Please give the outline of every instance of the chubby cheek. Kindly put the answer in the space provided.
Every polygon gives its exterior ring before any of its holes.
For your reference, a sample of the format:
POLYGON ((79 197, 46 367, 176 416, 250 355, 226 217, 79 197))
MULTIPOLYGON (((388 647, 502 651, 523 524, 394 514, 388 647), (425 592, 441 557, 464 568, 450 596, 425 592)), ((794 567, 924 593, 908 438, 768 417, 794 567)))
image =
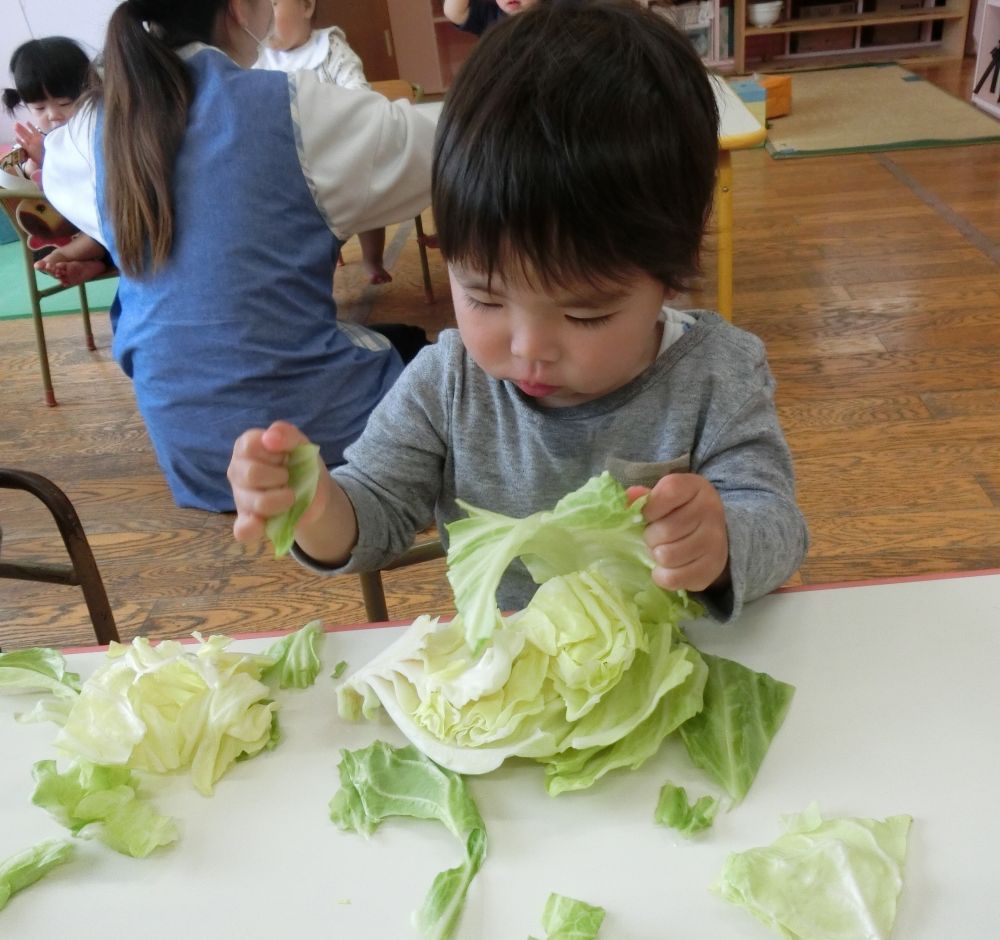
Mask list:
POLYGON ((495 377, 504 377, 505 367, 509 357, 509 338, 498 323, 491 323, 489 318, 472 313, 457 311, 456 321, 465 347, 475 362, 489 374, 495 377))

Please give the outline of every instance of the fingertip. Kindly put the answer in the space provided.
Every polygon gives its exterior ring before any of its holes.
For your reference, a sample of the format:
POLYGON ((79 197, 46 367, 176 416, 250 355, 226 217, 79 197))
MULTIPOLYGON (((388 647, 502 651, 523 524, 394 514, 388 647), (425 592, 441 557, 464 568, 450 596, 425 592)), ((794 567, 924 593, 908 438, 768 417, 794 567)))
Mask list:
POLYGON ((626 497, 629 506, 642 496, 647 495, 651 490, 647 487, 638 485, 634 485, 626 488, 626 497))

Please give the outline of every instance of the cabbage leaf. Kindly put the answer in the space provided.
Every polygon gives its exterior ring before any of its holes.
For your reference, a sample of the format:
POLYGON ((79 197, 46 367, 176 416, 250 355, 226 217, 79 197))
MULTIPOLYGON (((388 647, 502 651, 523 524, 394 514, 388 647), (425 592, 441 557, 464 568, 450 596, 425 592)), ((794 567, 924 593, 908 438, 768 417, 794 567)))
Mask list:
POLYGON ((536 582, 541 583, 553 577, 583 570, 597 561, 612 572, 612 579, 622 587, 643 588, 654 565, 642 537, 644 522, 641 512, 645 496, 629 504, 624 488, 606 471, 561 499, 553 508, 518 520, 456 501, 468 515, 449 524, 448 576, 454 590, 455 605, 464 623, 468 645, 477 651, 501 622, 495 596, 502 576, 514 559, 520 557, 536 582))
POLYGON ((704 691, 704 708, 680 727, 680 735, 694 764, 703 769, 738 802, 745 797, 789 708, 795 688, 764 673, 758 673, 741 664, 720 657, 703 654, 708 667, 708 678, 704 691))
POLYGON ((0 691, 10 693, 28 693, 47 692, 62 698, 75 698, 80 688, 80 675, 66 670, 66 661, 61 653, 54 649, 37 647, 0 654, 0 691))
POLYGON ((606 915, 605 909, 588 903, 554 893, 552 893, 547 900, 542 917, 542 923, 546 933, 546 940, 595 940, 606 915))
POLYGON ((432 940, 445 940, 453 936, 463 909, 468 890, 485 857, 486 835, 484 823, 463 778, 437 766, 412 746, 397 748, 378 740, 367 748, 351 751, 342 749, 339 770, 341 787, 330 802, 330 818, 342 830, 371 835, 386 818, 397 816, 439 820, 466 846, 466 859, 461 865, 441 872, 436 876, 422 906, 414 915, 414 923, 422 937, 432 940))
POLYGON ((259 677, 273 662, 264 656, 227 651, 230 637, 214 636, 191 649, 172 639, 154 646, 144 637, 136 637, 130 645, 111 643, 106 660, 85 683, 54 743, 71 756, 99 765, 121 765, 131 769, 162 773, 189 768, 195 788, 209 796, 217 779, 240 757, 254 755, 273 744, 275 708, 270 689, 259 677))
POLYGON ((83 762, 74 762, 70 768, 60 774, 53 759, 36 762, 33 769, 36 785, 32 798, 34 804, 47 810, 75 835, 94 836, 119 853, 139 858, 147 856, 156 848, 177 841, 177 831, 172 819, 158 814, 138 792, 139 784, 134 774, 126 768, 99 766, 83 762))
POLYGON ((261 681, 270 684, 277 684, 280 689, 294 688, 303 689, 313 685, 322 666, 316 647, 324 637, 321 621, 315 619, 299 630, 287 635, 268 648, 263 654, 264 658, 275 661, 261 673, 261 681))
POLYGON ((903 814, 880 820, 845 817, 824 820, 815 804, 801 814, 785 818, 786 832, 769 846, 730 855, 713 890, 728 901, 744 907, 758 919, 790 940, 809 940, 820 937, 826 940, 888 940, 895 920, 911 818, 903 814))
POLYGON ((720 799, 706 795, 699 797, 694 803, 690 803, 686 788, 668 782, 663 785, 660 792, 657 806, 654 812, 654 819, 656 823, 675 829, 687 837, 711 827, 720 807, 720 799))
POLYGON ((293 505, 286 511, 268 519, 265 525, 265 532, 275 548, 275 557, 281 557, 288 554, 294 542, 294 530, 295 526, 314 498, 317 490, 321 469, 321 465, 318 457, 320 449, 316 444, 300 444, 293 449, 288 457, 289 485, 295 495, 293 505))
POLYGON ((70 859, 75 850, 73 844, 66 840, 51 839, 43 841, 0 862, 0 911, 4 908, 14 894, 35 883, 54 868, 70 859))

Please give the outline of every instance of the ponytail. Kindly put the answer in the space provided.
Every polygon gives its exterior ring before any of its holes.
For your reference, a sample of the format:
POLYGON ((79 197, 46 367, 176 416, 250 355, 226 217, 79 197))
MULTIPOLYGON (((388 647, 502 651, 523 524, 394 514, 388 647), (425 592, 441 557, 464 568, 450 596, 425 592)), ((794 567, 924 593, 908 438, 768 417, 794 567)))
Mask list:
POLYGON ((23 103, 20 95, 15 88, 5 88, 0 95, 0 101, 2 101, 3 106, 9 115, 13 115, 15 109, 23 103))
POLYGON ((193 88, 186 66, 171 47, 144 25, 139 3, 131 0, 118 6, 110 19, 105 49, 103 90, 104 116, 103 151, 105 159, 107 207, 116 243, 119 264, 124 273, 134 276, 141 274, 148 264, 154 270, 166 262, 172 247, 174 217, 170 186, 175 162, 185 132, 193 88))

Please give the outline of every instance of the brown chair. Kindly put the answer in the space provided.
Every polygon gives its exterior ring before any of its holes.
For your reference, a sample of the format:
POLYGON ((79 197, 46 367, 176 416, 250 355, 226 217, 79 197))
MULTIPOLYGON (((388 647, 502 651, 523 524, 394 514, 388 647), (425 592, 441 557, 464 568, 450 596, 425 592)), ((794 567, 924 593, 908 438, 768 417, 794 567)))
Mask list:
MULTIPOLYGON (((27 283, 31 305, 36 342, 43 383, 46 404, 51 407, 57 406, 50 371, 41 305, 43 299, 66 290, 78 289, 87 350, 96 350, 90 319, 90 312, 85 283, 73 288, 57 283, 48 287, 41 287, 38 280, 38 273, 34 267, 35 258, 32 251, 28 246, 28 235, 18 222, 16 215, 17 206, 25 197, 38 202, 43 209, 51 206, 34 184, 25 179, 23 191, 0 187, 0 203, 21 243, 27 283)), ((13 151, 0 161, 0 172, 5 172, 3 166, 11 161, 15 155, 13 151)), ((118 271, 110 270, 103 277, 118 276, 118 271)))
MULTIPOLYGON (((433 234, 429 235, 424 232, 421 214, 417 214, 414 220, 425 294, 425 301, 429 304, 435 303, 427 253, 427 247, 436 247, 436 239, 433 234)), ((423 93, 420 85, 401 79, 370 82, 372 89, 390 100, 400 100, 404 99, 414 102, 421 100, 423 93)))
MULTIPOLYGON (((52 565, 37 563, 0 561, 0 578, 15 579, 76 586, 81 587, 97 640, 101 645, 120 640, 117 628, 98 567, 78 516, 72 504, 63 491, 47 478, 28 471, 0 468, 0 488, 26 491, 38 498, 48 509, 58 527, 70 559, 71 565, 52 565)), ((2 549, 2 533, 0 533, 0 549, 2 549)))
POLYGON ((389 619, 381 574, 385 571, 392 570, 432 560, 446 556, 446 551, 440 540, 435 539, 412 546, 399 558, 382 569, 359 574, 367 620, 371 623, 383 622, 389 619))

